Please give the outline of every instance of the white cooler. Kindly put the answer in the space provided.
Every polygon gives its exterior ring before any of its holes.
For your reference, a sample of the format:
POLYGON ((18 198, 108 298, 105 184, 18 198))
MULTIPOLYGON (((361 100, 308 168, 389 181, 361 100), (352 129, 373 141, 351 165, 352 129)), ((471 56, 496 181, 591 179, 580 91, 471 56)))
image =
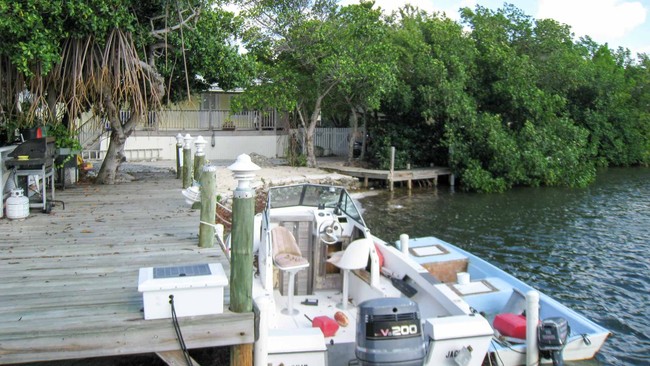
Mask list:
POLYGON ((229 283, 221 264, 217 263, 206 264, 186 265, 170 267, 148 267, 139 269, 139 276, 138 291, 143 294, 144 312, 144 319, 152 319, 171 318, 171 311, 170 296, 172 294, 177 317, 201 315, 218 314, 223 312, 223 290, 229 283))

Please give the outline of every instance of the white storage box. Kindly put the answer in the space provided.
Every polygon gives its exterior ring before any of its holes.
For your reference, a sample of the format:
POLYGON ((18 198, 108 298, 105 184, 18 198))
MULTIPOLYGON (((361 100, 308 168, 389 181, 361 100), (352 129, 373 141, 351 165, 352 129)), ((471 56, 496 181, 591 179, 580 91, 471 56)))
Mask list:
POLYGON ((144 319, 152 319, 171 318, 171 312, 170 295, 173 295, 175 311, 178 317, 199 315, 218 314, 223 312, 223 290, 229 283, 221 264, 217 263, 206 264, 186 265, 170 267, 155 267, 141 268, 139 274, 138 291, 143 293, 144 311, 144 319))
POLYGON ((493 331, 487 320, 479 315, 470 314, 466 315, 460 315, 426 319, 424 325, 424 332, 432 341, 429 351, 429 358, 435 360, 442 360, 436 365, 445 366, 456 366, 462 364, 468 366, 481 366, 493 336, 493 331))

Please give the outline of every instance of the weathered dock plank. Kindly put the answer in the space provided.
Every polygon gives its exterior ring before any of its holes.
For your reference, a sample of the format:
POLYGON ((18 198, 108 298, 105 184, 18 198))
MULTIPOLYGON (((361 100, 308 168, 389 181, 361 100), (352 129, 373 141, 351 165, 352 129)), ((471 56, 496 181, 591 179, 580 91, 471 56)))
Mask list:
MULTIPOLYGON (((137 290, 139 268, 213 262, 221 263, 229 274, 229 264, 220 248, 198 248, 199 213, 186 207, 180 192, 181 183, 171 173, 166 177, 111 186, 77 185, 56 193, 56 199, 65 202, 65 211, 61 203, 56 204, 50 215, 33 209, 28 218, 22 221, 0 220, 0 364, 7 364, 145 353, 173 354, 180 347, 170 319, 144 320, 142 297, 137 290)), ((203 348, 252 343, 254 339, 254 315, 233 313, 228 310, 229 292, 227 287, 224 291, 225 305, 223 314, 180 318, 179 321, 187 348, 203 348)))

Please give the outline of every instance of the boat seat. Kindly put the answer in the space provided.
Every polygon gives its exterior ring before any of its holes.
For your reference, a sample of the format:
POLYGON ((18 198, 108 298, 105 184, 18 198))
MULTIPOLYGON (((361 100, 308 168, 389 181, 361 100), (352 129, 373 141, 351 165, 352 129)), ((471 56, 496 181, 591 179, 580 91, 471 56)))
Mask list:
POLYGON ((273 254, 273 262, 276 267, 282 271, 289 273, 288 300, 288 307, 282 310, 282 314, 293 315, 299 314, 293 307, 293 303, 295 276, 297 272, 310 266, 308 260, 303 257, 295 238, 291 232, 286 228, 282 226, 277 226, 271 230, 271 239, 273 254))
POLYGON ((336 306, 342 309, 347 309, 348 300, 349 276, 349 270, 364 269, 367 265, 371 249, 374 245, 373 240, 364 238, 353 241, 349 244, 344 251, 336 252, 326 261, 343 270, 343 285, 342 302, 336 306))

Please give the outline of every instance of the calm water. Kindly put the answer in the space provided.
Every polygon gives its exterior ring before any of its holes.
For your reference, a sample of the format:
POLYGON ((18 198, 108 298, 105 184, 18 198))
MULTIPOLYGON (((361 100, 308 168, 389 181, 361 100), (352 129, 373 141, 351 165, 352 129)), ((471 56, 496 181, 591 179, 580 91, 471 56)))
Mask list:
POLYGON ((650 169, 646 168, 607 169, 599 173, 596 183, 587 189, 521 188, 502 194, 477 194, 460 192, 444 186, 434 190, 416 191, 410 196, 405 191, 387 192, 362 199, 365 220, 376 235, 388 241, 397 241, 400 233, 406 233, 413 237, 433 235, 457 245, 490 261, 611 330, 613 333, 595 361, 577 363, 581 365, 650 365, 650 169))

